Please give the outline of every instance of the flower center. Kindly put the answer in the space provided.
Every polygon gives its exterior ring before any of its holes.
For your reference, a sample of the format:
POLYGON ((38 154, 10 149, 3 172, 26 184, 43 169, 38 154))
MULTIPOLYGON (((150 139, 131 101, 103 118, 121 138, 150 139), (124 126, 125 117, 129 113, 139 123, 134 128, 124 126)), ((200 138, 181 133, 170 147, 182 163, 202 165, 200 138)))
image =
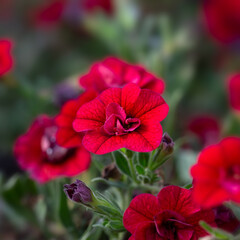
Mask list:
POLYGON ((119 104, 115 103, 110 103, 112 104, 109 104, 106 110, 106 120, 104 126, 104 130, 110 135, 123 135, 132 132, 140 126, 140 119, 137 118, 127 117, 125 112, 123 108, 121 108, 119 104))
POLYGON ((57 129, 56 127, 48 127, 50 128, 46 128, 44 135, 42 136, 41 143, 41 147, 42 151, 45 161, 52 163, 57 163, 64 162, 68 157, 74 153, 75 149, 70 149, 64 148, 60 146, 56 143, 56 139, 55 137, 57 129))
POLYGON ((222 183, 225 188, 232 192, 236 192, 240 191, 240 165, 235 165, 230 167, 226 170, 222 170, 222 183))
POLYGON ((184 235, 184 240, 190 240, 192 236, 193 232, 192 225, 185 223, 185 219, 179 214, 173 211, 169 210, 167 210, 160 212, 157 216, 156 215, 154 220, 157 232, 159 236, 165 239, 173 240, 182 239, 180 236, 184 235))

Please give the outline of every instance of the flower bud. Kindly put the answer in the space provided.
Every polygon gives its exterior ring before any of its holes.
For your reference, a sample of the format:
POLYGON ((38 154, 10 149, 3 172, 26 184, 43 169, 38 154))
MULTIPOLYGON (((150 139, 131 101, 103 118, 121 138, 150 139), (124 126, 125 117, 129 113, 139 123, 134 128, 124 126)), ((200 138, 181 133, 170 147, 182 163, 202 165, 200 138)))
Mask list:
POLYGON ((109 178, 116 179, 116 180, 120 179, 121 175, 121 174, 118 169, 114 163, 113 163, 109 165, 108 165, 105 167, 104 168, 101 175, 102 175, 102 177, 108 180, 109 178))
POLYGON ((161 146, 162 148, 162 152, 166 154, 164 155, 169 155, 173 152, 174 148, 174 143, 172 139, 168 134, 169 133, 164 133, 162 139, 161 146))
POLYGON ((68 198, 73 201, 79 203, 89 206, 90 203, 93 202, 93 197, 92 192, 85 184, 85 183, 77 179, 74 183, 70 184, 65 184, 64 187, 64 191, 68 198))

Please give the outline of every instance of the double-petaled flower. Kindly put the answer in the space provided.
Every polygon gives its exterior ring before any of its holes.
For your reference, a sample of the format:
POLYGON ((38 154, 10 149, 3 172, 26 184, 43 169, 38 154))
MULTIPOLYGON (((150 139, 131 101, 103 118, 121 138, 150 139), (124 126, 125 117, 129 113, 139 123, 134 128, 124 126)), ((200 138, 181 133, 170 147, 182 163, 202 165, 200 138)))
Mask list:
POLYGON ((93 89, 98 92, 102 92, 104 90, 108 88, 118 87, 122 87, 129 83, 133 83, 137 84, 140 88, 149 89, 159 93, 163 93, 165 84, 163 80, 146 71, 143 67, 136 65, 132 65, 125 62, 117 58, 113 57, 108 57, 102 61, 94 64, 93 65, 90 70, 86 75, 80 77, 79 81, 80 85, 86 89, 93 89))
POLYGON ((140 194, 133 199, 124 214, 123 221, 125 228, 133 235, 129 238, 132 240, 177 240, 197 240, 201 237, 208 235, 199 225, 199 221, 202 220, 213 226, 215 225, 214 220, 215 216, 212 210, 202 210, 192 201, 192 191, 175 186, 169 186, 162 189, 156 197, 150 194, 140 194))
POLYGON ((88 151, 98 154, 104 154, 124 147, 133 151, 144 152, 152 151, 160 145, 162 137, 162 128, 160 122, 167 116, 168 110, 168 106, 160 95, 150 90, 144 89, 140 89, 136 84, 129 84, 122 88, 111 88, 104 91, 95 99, 79 108, 75 119, 73 123, 74 130, 78 132, 84 132, 83 144, 88 151))

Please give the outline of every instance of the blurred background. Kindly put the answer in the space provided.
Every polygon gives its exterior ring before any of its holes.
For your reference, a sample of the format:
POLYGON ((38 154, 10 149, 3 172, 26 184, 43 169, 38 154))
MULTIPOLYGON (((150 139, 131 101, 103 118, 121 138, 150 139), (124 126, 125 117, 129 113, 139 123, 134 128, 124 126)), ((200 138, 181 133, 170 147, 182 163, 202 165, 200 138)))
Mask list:
MULTIPOLYGON (((240 57, 240 45, 236 43, 227 44, 214 37, 208 29, 203 1, 173 0, 32 0, 0 0, 0 39, 9 39, 12 43, 13 66, 10 71, 0 77, 0 190, 3 196, 0 207, 0 231, 1 239, 45 239, 41 234, 39 229, 31 228, 32 233, 25 236, 29 226, 24 225, 21 214, 21 204, 17 205, 11 191, 18 191, 19 198, 26 195, 25 185, 28 181, 28 192, 34 194, 36 186, 19 168, 12 153, 13 144, 17 137, 26 131, 35 117, 43 113, 53 116, 57 114, 65 101, 77 97, 82 90, 78 83, 79 76, 88 72, 92 64, 103 59, 108 56, 115 56, 127 62, 141 64, 149 71, 164 79, 166 86, 164 97, 170 108, 169 114, 162 127, 176 142, 179 147, 172 168, 172 172, 176 173, 176 179, 184 185, 191 180, 187 170, 195 162, 198 152, 205 146, 219 141, 223 136, 232 135, 240 135, 239 114, 230 104, 228 82, 229 76, 239 71, 240 57)), ((23 204, 31 206, 30 198, 23 204)), ((56 239, 66 239, 60 237, 56 239)))

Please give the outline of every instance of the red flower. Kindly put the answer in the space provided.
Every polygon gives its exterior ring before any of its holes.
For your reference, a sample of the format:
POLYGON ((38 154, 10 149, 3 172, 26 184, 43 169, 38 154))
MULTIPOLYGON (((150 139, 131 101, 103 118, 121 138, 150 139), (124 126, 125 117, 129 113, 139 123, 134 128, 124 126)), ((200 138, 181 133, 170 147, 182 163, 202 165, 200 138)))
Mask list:
POLYGON ((191 168, 191 175, 193 176, 194 186, 194 190, 193 194, 195 201, 205 207, 211 207, 219 205, 223 202, 228 200, 232 200, 236 202, 240 203, 240 138, 234 137, 228 137, 223 140, 218 144, 210 146, 204 149, 200 154, 198 158, 198 163, 191 168))
POLYGON ((10 40, 4 39, 0 39, 0 77, 7 73, 9 71, 10 71, 13 65, 13 60, 11 54, 12 42, 10 40))
POLYGON ((42 183, 58 177, 65 176, 71 177, 76 175, 87 169, 89 166, 91 158, 90 157, 90 153, 86 151, 83 147, 77 148, 64 148, 59 146, 56 142, 55 136, 57 128, 53 119, 46 116, 39 116, 33 123, 28 131, 23 135, 18 138, 15 144, 14 149, 14 153, 20 166, 25 170, 27 170, 31 173, 31 177, 38 181, 42 183))
POLYGON ((204 12, 207 24, 210 32, 216 40, 217 40, 223 43, 229 43, 234 41, 240 39, 240 1, 238 0, 205 0, 204 3, 204 12))
POLYGON ((200 237, 206 236, 207 234, 198 224, 200 220, 206 221, 206 222, 214 226, 214 214, 212 210, 202 210, 197 206, 196 206, 192 200, 192 191, 175 186, 167 186, 160 191, 157 197, 150 194, 141 194, 134 198, 125 212, 123 218, 123 223, 125 227, 132 235, 129 239, 134 240, 150 240, 154 239, 159 240, 196 240, 200 237))
POLYGON ((83 15, 84 12, 90 13, 96 11, 94 10, 100 9, 104 11, 108 14, 110 14, 113 12, 113 8, 112 1, 110 0, 70 0, 72 1, 64 0, 51 0, 50 2, 48 1, 43 5, 34 11, 34 17, 38 25, 47 24, 47 25, 51 24, 55 24, 63 20, 64 21, 71 22, 73 21, 78 23, 81 19, 83 15))
POLYGON ((56 124, 58 127, 57 136, 56 134, 57 142, 58 144, 64 147, 74 147, 81 146, 82 143, 83 133, 79 133, 74 130, 72 124, 76 116, 78 110, 83 104, 88 102, 92 100, 97 96, 96 92, 92 91, 88 91, 80 95, 77 99, 68 101, 62 108, 60 113, 56 118, 56 124))
POLYGON ((42 6, 37 9, 34 14, 36 19, 37 24, 47 24, 47 25, 51 24, 55 24, 59 22, 62 18, 63 13, 67 3, 67 0, 51 0, 50 2, 48 1, 42 6))
POLYGON ((229 78, 228 84, 229 96, 231 107, 235 110, 239 112, 240 112, 240 74, 235 74, 229 78))
POLYGON ((143 67, 135 65, 131 65, 119 59, 113 57, 109 57, 101 62, 95 63, 91 68, 89 73, 81 77, 80 77, 79 81, 80 85, 87 89, 94 89, 98 92, 102 92, 104 90, 108 88, 115 87, 122 87, 128 83, 133 83, 137 84, 140 88, 144 88, 152 90, 161 94, 164 90, 164 84, 163 80, 156 77, 150 73, 147 72, 143 67))
POLYGON ((92 12, 96 10, 98 8, 104 10, 107 14, 111 15, 113 11, 113 7, 112 0, 83 0, 82 3, 83 8, 88 12, 92 12))
POLYGON ((206 146, 217 142, 219 140, 220 134, 220 126, 218 120, 214 117, 207 115, 202 115, 192 118, 188 125, 188 130, 197 136, 199 140, 200 140, 201 144, 206 146))
POLYGON ((152 91, 145 89, 141 90, 136 84, 129 84, 122 88, 111 88, 104 91, 94 100, 82 106, 78 111, 77 116, 73 124, 75 131, 80 132, 87 131, 83 139, 83 145, 91 152, 98 154, 104 154, 124 147, 134 151, 146 152, 154 150, 160 145, 162 136, 162 129, 160 122, 167 116, 168 110, 168 106, 160 95, 152 91))

